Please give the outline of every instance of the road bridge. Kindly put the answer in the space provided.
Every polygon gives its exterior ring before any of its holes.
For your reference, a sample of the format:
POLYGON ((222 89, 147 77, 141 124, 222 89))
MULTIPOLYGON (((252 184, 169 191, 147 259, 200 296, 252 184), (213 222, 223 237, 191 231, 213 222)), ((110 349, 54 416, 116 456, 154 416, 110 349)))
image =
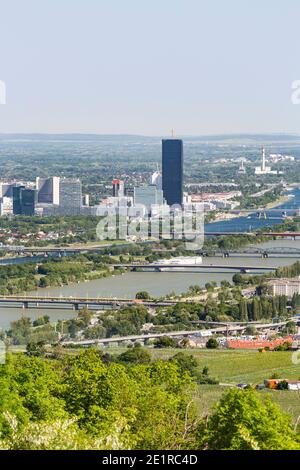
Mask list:
POLYGON ((160 272, 166 269, 171 270, 183 270, 182 273, 190 273, 192 268, 195 272, 200 272, 204 270, 212 269, 217 270, 222 272, 225 270, 234 271, 243 273, 247 273, 253 271, 276 271, 277 267, 275 266, 266 266, 244 265, 225 265, 209 264, 207 265, 203 264, 199 265, 195 264, 169 264, 161 263, 157 262, 156 264, 146 263, 138 263, 122 264, 118 263, 109 265, 116 269, 128 269, 132 271, 143 270, 147 270, 160 272))
MULTIPOLYGON (((102 345, 113 343, 119 343, 131 341, 146 341, 150 339, 158 339, 164 337, 172 337, 179 338, 193 336, 197 336, 201 337, 201 334, 206 330, 200 329, 196 329, 192 330, 177 331, 162 333, 151 333, 139 335, 121 336, 109 338, 75 341, 62 341, 61 344, 66 346, 71 345, 85 346, 102 345)), ((232 323, 224 325, 209 330, 212 334, 223 333, 227 334, 233 332, 243 331, 248 326, 252 324, 250 323, 243 325, 238 324, 234 325, 232 323)), ((286 325, 291 320, 288 320, 276 323, 255 324, 255 328, 259 330, 262 329, 277 329, 286 325)))
POLYGON ((109 308, 118 308, 124 306, 130 306, 143 305, 146 307, 164 307, 173 306, 179 302, 166 300, 161 301, 136 299, 112 298, 104 298, 96 297, 98 298, 76 297, 58 297, 26 296, 0 296, 0 306, 20 307, 25 309, 32 308, 37 308, 41 306, 45 308, 71 308, 78 311, 81 307, 86 307, 90 309, 109 308))

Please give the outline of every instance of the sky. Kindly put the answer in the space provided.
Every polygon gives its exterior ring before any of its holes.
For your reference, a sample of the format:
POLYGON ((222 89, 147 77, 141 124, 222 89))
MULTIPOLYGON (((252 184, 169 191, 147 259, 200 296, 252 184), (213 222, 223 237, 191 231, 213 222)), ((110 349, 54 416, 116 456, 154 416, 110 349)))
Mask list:
POLYGON ((272 133, 283 132, 300 133, 300 105, 291 104, 292 83, 300 78, 299 50, 300 46, 300 0, 44 0, 0 0, 0 80, 6 84, 6 104, 0 104, 0 132, 24 132, 170 135, 172 129, 179 135, 203 135, 237 133, 272 133))

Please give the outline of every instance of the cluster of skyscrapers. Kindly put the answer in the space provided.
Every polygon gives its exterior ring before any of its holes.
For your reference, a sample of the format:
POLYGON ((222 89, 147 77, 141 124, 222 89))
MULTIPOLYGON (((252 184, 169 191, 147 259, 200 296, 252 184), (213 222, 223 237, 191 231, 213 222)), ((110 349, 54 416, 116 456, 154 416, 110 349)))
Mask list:
POLYGON ((181 139, 167 139, 162 141, 162 173, 158 170, 151 175, 148 185, 134 187, 132 191, 124 188, 124 183, 118 179, 112 181, 113 189, 113 196, 105 198, 100 205, 95 207, 96 212, 95 215, 103 216, 114 215, 117 211, 120 215, 137 217, 149 215, 154 216, 161 211, 162 207, 175 206, 173 205, 181 206, 183 202, 183 143, 181 139))
POLYGON ((178 139, 168 139, 162 141, 162 175, 158 170, 151 176, 149 184, 134 188, 132 194, 125 193, 124 182, 118 179, 112 181, 113 194, 97 206, 89 206, 89 200, 88 195, 82 195, 82 183, 78 178, 49 177, 45 178, 37 177, 35 183, 25 183, 14 181, 0 183, 0 215, 6 215, 10 214, 31 216, 36 215, 42 215, 46 216, 55 215, 71 216, 78 215, 109 215, 110 209, 117 210, 125 215, 150 215, 157 207, 166 206, 181 205, 183 201, 183 141, 178 139))
POLYGON ((6 215, 10 214, 31 216, 36 215, 78 215, 84 212, 85 207, 83 198, 81 181, 78 179, 54 177, 44 178, 37 177, 35 184, 31 183, 25 184, 15 181, 0 183, 0 215, 6 215))

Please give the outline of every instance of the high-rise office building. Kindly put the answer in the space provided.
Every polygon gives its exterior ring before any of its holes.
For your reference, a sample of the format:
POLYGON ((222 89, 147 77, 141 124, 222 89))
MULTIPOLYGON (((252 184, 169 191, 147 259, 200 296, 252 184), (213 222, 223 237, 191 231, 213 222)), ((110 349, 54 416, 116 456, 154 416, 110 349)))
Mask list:
POLYGON ((43 178, 37 177, 36 180, 36 188, 38 192, 38 203, 59 205, 59 186, 60 178, 58 177, 43 178))
POLYGON ((178 139, 166 139, 162 141, 162 186, 164 198, 169 206, 176 204, 181 205, 183 200, 183 141, 178 139))
POLYGON ((13 196, 13 187, 17 186, 17 183, 0 183, 0 197, 8 197, 12 198, 13 196))
POLYGON ((59 188, 60 186, 59 195, 59 210, 62 215, 79 215, 81 211, 82 205, 82 188, 81 181, 78 179, 61 178, 59 188))
POLYGON ((134 187, 134 205, 142 205, 146 207, 149 213, 151 211, 151 207, 157 205, 161 206, 163 203, 163 195, 162 190, 157 189, 156 185, 147 185, 149 186, 134 187))
POLYGON ((124 182, 118 179, 114 179, 112 182, 113 190, 113 196, 116 197, 123 197, 124 195, 124 182))
POLYGON ((13 188, 13 214, 18 215, 22 215, 33 216, 35 213, 35 209, 37 201, 37 191, 33 189, 29 189, 24 186, 18 186, 13 188))

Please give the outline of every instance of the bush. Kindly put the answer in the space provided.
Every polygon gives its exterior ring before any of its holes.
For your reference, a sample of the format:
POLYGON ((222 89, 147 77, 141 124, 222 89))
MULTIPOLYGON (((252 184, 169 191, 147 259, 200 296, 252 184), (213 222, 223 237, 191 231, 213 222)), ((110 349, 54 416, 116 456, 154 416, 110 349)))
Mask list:
POLYGON ((136 297, 136 299, 147 300, 151 299, 151 298, 150 294, 146 291, 139 291, 141 292, 137 292, 136 297))
POLYGON ((214 338, 209 338, 209 339, 206 343, 206 348, 211 349, 217 349, 218 347, 218 341, 214 338))
POLYGON ((155 340, 154 345, 155 348, 176 348, 178 345, 177 341, 171 337, 165 336, 155 340))

